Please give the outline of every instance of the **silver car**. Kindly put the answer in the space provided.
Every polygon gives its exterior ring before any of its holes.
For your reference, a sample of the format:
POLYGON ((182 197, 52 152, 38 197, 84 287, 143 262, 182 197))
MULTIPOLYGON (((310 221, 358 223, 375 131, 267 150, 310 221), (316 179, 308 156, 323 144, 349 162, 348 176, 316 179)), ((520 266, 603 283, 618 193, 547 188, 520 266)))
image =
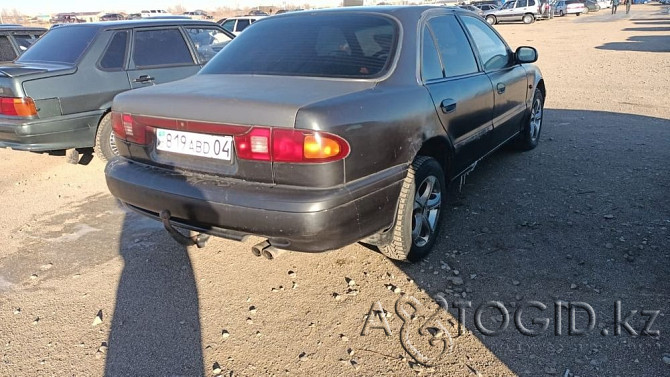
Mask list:
POLYGON ((539 6, 539 0, 512 0, 507 2, 499 9, 485 12, 483 16, 491 26, 500 22, 521 21, 526 24, 532 23, 537 19, 541 17, 539 6))

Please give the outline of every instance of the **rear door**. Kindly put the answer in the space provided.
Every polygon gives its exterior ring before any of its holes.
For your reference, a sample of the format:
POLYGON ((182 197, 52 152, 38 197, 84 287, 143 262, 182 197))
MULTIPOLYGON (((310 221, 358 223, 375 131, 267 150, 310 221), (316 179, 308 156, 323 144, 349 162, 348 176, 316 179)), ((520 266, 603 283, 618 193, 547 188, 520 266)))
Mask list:
POLYGON ((133 31, 130 62, 127 74, 133 88, 143 87, 182 79, 190 76, 198 72, 200 67, 192 53, 180 28, 176 27, 146 28, 140 28, 133 31))
POLYGON ((526 113, 526 99, 528 87, 527 78, 525 69, 514 61, 513 53, 499 35, 486 23, 475 17, 464 15, 460 17, 468 31, 478 56, 481 66, 489 77, 494 90, 494 101, 493 124, 494 130, 492 138, 493 146, 497 146, 507 140, 520 130, 522 120, 526 113))
POLYGON ((464 31, 454 15, 442 15, 429 20, 423 31, 422 56, 422 77, 432 97, 438 116, 451 138, 455 151, 455 172, 459 173, 486 154, 491 146, 490 133, 493 127, 491 122, 493 105, 493 97, 491 83, 487 75, 479 69, 475 56, 464 31))

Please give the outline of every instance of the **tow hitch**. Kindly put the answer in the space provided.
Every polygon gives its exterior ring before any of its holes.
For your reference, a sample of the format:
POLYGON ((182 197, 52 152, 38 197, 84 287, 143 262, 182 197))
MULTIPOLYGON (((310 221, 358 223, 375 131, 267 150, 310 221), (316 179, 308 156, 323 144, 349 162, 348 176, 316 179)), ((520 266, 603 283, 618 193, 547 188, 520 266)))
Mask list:
POLYGON ((182 234, 173 227, 170 222, 171 214, 169 210, 162 210, 159 215, 160 218, 166 230, 171 236, 175 240, 180 244, 184 246, 191 246, 195 245, 199 248, 203 248, 208 240, 209 240, 210 236, 206 234, 199 234, 189 237, 182 234))

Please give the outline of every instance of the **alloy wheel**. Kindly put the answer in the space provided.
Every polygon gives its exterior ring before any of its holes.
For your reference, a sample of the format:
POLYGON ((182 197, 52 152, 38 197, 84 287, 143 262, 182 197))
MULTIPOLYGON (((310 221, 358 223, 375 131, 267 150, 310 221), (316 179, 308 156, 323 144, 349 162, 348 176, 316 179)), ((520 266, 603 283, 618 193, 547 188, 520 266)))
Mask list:
POLYGON ((430 240, 435 231, 439 217, 442 197, 440 183, 438 179, 434 176, 430 175, 420 183, 416 192, 413 211, 412 228, 412 240, 415 245, 419 247, 425 246, 430 240))

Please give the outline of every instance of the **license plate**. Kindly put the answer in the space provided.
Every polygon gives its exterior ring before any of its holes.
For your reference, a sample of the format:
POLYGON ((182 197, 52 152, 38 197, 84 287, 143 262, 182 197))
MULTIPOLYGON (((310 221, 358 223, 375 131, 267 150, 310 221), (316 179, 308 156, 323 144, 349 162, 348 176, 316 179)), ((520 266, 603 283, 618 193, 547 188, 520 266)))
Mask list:
POLYGON ((232 148, 233 138, 230 136, 222 136, 179 131, 174 130, 156 129, 157 149, 163 151, 181 154, 231 161, 233 156, 233 146, 232 148))

